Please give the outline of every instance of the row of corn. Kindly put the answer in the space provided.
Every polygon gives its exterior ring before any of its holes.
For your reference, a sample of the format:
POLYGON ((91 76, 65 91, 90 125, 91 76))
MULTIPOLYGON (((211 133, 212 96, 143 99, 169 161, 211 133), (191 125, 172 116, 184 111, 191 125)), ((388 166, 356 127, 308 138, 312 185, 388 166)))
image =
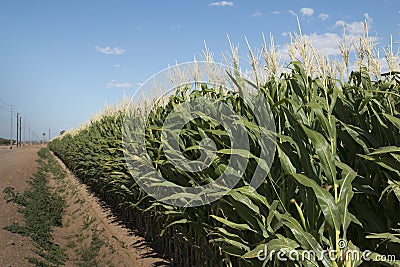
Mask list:
MULTIPOLYGON (((177 104, 198 98, 214 99, 228 105, 244 122, 249 140, 251 158, 244 168, 244 172, 236 186, 220 199, 207 205, 195 207, 180 207, 157 201, 142 190, 134 178, 152 179, 139 168, 128 169, 125 155, 136 156, 123 145, 123 128, 127 118, 131 121, 141 116, 142 111, 122 109, 106 113, 75 133, 68 133, 50 142, 49 147, 77 177, 117 211, 159 251, 178 266, 357 266, 367 260, 360 257, 344 257, 347 250, 360 254, 366 250, 372 250, 368 258, 375 259, 382 255, 395 255, 400 260, 400 131, 400 77, 398 73, 389 73, 374 81, 365 67, 352 72, 345 82, 332 77, 319 78, 308 75, 299 61, 290 64, 290 71, 271 78, 256 88, 269 104, 275 121, 276 135, 276 153, 268 175, 256 192, 251 190, 249 183, 257 167, 260 150, 256 120, 252 111, 236 92, 219 90, 204 86, 195 90, 181 90, 151 111, 146 123, 145 139, 147 152, 155 169, 170 181, 185 186, 203 185, 218 177, 235 151, 228 153, 232 147, 224 127, 209 119, 196 119, 186 124, 179 134, 179 144, 187 159, 199 158, 199 144, 204 137, 210 138, 216 145, 217 155, 210 167, 196 173, 184 172, 170 162, 163 151, 161 129, 166 118, 177 104), (293 251, 306 256, 282 261, 282 255, 288 256, 293 251), (268 251, 282 251, 263 258, 266 247, 268 251), (325 252, 337 250, 337 258, 325 252), (304 251, 314 251, 319 257, 313 257, 304 251)), ((157 186, 168 191, 168 183, 157 186)), ((395 262, 386 259, 386 264, 395 266, 395 262)))

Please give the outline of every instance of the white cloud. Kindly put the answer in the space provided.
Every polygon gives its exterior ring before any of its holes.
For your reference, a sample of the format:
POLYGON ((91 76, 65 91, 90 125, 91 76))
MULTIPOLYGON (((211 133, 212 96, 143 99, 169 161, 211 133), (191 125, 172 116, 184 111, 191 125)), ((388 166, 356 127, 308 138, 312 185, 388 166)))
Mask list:
POLYGON ((233 6, 234 4, 233 2, 227 1, 222 1, 218 2, 214 2, 209 4, 209 6, 233 6))
MULTIPOLYGON (((342 37, 337 34, 328 32, 321 34, 303 34, 303 37, 307 39, 307 43, 312 44, 312 47, 317 51, 327 56, 336 56, 340 55, 340 50, 338 46, 338 42, 342 41, 342 37)), ((281 47, 277 47, 277 54, 280 59, 284 61, 290 61, 291 59, 289 55, 288 46, 283 46, 281 47)), ((283 37, 287 37, 289 34, 285 32, 281 34, 283 37)), ((298 54, 295 56, 299 56, 298 54)))
POLYGON ((294 16, 297 16, 297 12, 296 14, 293 10, 288 10, 289 13, 294 16))
MULTIPOLYGON (((361 21, 347 22, 343 20, 338 20, 340 21, 336 21, 335 26, 337 27, 341 27, 345 29, 347 34, 350 35, 358 36, 364 34, 364 21, 361 21)), ((368 26, 370 27, 373 22, 373 19, 370 17, 368 13, 365 13, 364 16, 368 26)))
POLYGON ((118 64, 114 64, 113 66, 118 68, 122 66, 118 64))
POLYGON ((325 55, 332 56, 336 56, 340 54, 340 50, 337 42, 341 42, 342 38, 341 36, 335 33, 326 32, 328 33, 318 34, 308 35, 307 38, 312 42, 313 46, 317 51, 321 51, 325 55))
POLYGON ((117 55, 124 54, 126 50, 118 47, 102 47, 96 46, 96 51, 97 51, 103 54, 113 54, 117 55))
POLYGON ((271 12, 271 14, 276 15, 280 14, 280 11, 275 11, 271 12))
POLYGON ((397 64, 394 62, 400 62, 400 55, 396 55, 392 58, 391 62, 395 64, 392 65, 391 63, 393 69, 390 69, 388 62, 386 58, 381 58, 380 61, 381 66, 382 70, 382 73, 386 73, 390 71, 399 71, 400 64, 395 65, 397 64))
POLYGON ((121 83, 114 80, 113 80, 107 84, 107 88, 130 88, 134 86, 131 83, 127 82, 121 82, 121 83))
MULTIPOLYGON (((307 43, 312 45, 314 49, 323 55, 328 56, 331 58, 336 57, 341 58, 341 52, 338 43, 343 44, 343 36, 340 28, 344 27, 346 31, 346 43, 348 48, 354 52, 355 48, 348 45, 359 41, 360 35, 364 35, 364 21, 353 21, 349 22, 342 20, 338 20, 340 21, 336 21, 335 26, 328 32, 317 34, 318 33, 310 34, 303 34, 303 37, 307 39, 307 43)), ((283 62, 289 61, 291 60, 287 46, 277 47, 277 54, 283 62)), ((380 59, 381 69, 383 73, 389 70, 388 64, 385 59, 380 59)), ((367 24, 372 26, 374 20, 365 12, 364 17, 367 24)), ((377 43, 378 37, 368 37, 371 42, 377 43)), ((287 32, 284 32, 280 35, 287 38, 288 34, 287 32)), ((352 70, 355 65, 353 62, 348 69, 352 70)), ((296 58, 301 55, 296 54, 296 58)), ((398 56, 396 61, 400 60, 398 56)))
POLYGON ((367 23, 372 24, 373 23, 373 19, 370 17, 368 13, 364 13, 364 16, 367 23))
POLYGON ((263 14, 259 11, 257 11, 251 16, 254 17, 258 17, 262 15, 263 14))
POLYGON ((338 21, 336 21, 335 26, 344 28, 347 34, 352 35, 360 35, 364 34, 364 22, 354 22, 348 23, 342 20, 338 21))
POLYGON ((172 26, 171 29, 174 30, 178 30, 182 28, 181 25, 175 25, 177 26, 172 26))
POLYGON ((324 13, 322 13, 318 15, 318 18, 322 20, 323 21, 328 20, 329 19, 329 15, 324 13))
POLYGON ((300 13, 304 16, 312 16, 314 14, 314 10, 311 8, 305 7, 300 9, 300 13))

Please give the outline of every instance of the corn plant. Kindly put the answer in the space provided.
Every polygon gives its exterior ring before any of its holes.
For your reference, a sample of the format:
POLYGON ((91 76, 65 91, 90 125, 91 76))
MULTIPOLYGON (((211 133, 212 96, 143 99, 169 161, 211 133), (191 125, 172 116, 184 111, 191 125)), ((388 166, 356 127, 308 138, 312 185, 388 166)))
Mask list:
MULTIPOLYGON (((266 62, 274 67, 252 85, 256 93, 261 93, 270 106, 275 122, 276 152, 268 176, 255 192, 249 183, 260 162, 260 131, 253 113, 237 92, 224 90, 203 85, 197 89, 182 88, 163 101, 155 102, 147 120, 142 117, 146 105, 109 111, 78 131, 67 134, 52 141, 49 146, 79 178, 103 199, 122 214, 131 225, 139 230, 155 247, 179 266, 357 266, 371 263, 359 256, 363 251, 370 250, 369 258, 373 260, 383 255, 393 255, 400 259, 400 146, 400 74, 394 70, 377 78, 377 68, 373 69, 374 80, 368 68, 360 62, 359 68, 349 73, 346 79, 342 71, 335 76, 331 66, 324 65, 330 59, 319 57, 320 63, 293 60, 287 72, 278 72, 277 62, 273 57, 274 49, 263 47, 266 62), (201 153, 200 141, 207 137, 216 144, 217 155, 210 168, 194 173, 183 172, 167 159, 162 142, 161 130, 168 115, 181 103, 205 97, 225 104, 231 108, 245 125, 245 134, 249 135, 250 152, 245 154, 233 150, 225 128, 214 121, 204 118, 197 118, 186 124, 179 134, 179 148, 188 159, 196 160, 201 153), (234 154, 244 158, 251 155, 236 186, 220 199, 206 206, 192 207, 173 206, 155 200, 140 188, 132 175, 151 184, 152 173, 145 173, 139 168, 127 168, 126 161, 133 161, 136 165, 150 164, 171 182, 190 187, 209 183, 226 170, 228 161, 234 154), (138 142, 132 139, 127 147, 122 146, 124 121, 127 117, 132 123, 128 125, 133 132, 138 124, 146 125, 143 136, 150 163, 138 157, 138 142), (306 256, 283 262, 277 254, 262 258, 265 248, 281 252, 286 258, 296 253, 306 256), (347 252, 357 253, 358 257, 346 257, 347 252), (338 257, 334 257, 326 251, 336 251, 338 257), (319 257, 312 257, 310 250, 319 257)), ((341 46, 346 58, 346 72, 349 67, 347 45, 341 46)), ((372 263, 395 266, 398 262, 386 260, 372 263)), ((168 190, 168 183, 153 185, 158 190, 168 190)), ((232 46, 234 65, 238 70, 236 49, 232 46)), ((252 52, 253 66, 258 66, 252 52)), ((196 197, 182 194, 173 197, 196 197)), ((309 51, 304 50, 303 57, 308 57, 309 51)))

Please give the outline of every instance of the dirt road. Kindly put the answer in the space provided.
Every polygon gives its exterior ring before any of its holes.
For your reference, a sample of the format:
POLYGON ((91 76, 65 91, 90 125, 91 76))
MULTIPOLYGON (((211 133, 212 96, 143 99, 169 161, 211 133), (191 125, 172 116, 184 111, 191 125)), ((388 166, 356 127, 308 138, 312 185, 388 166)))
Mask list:
MULTIPOLYGON (((67 171, 65 179, 61 181, 50 180, 49 184, 56 190, 62 192, 62 196, 66 198, 66 205, 63 217, 63 227, 55 228, 53 236, 55 242, 67 251, 67 259, 66 266, 76 266, 82 263, 82 259, 93 256, 93 261, 96 261, 96 266, 126 266, 131 267, 168 266, 167 262, 157 256, 141 237, 132 234, 129 230, 115 222, 116 219, 111 212, 103 207, 97 198, 88 192, 85 185, 81 184, 65 167, 62 162, 58 160, 63 169, 67 171), (97 242, 98 246, 92 245, 95 238, 97 242)), ((27 146, 0 154, 0 266, 30 266, 25 258, 36 256, 32 251, 33 246, 29 238, 2 229, 13 223, 25 224, 23 216, 17 212, 18 207, 14 204, 5 202, 3 191, 5 187, 14 187, 16 192, 22 193, 29 186, 27 182, 36 170, 38 157, 37 153, 42 146, 27 146)))
POLYGON ((15 148, 13 150, 1 151, 5 153, 0 153, 0 266, 27 266, 27 262, 25 258, 33 256, 32 246, 30 238, 8 232, 2 228, 13 223, 24 224, 23 216, 17 212, 17 205, 10 203, 5 203, 3 191, 5 187, 14 187, 17 192, 23 192, 28 186, 27 182, 32 175, 36 170, 38 157, 37 153, 42 146, 38 145, 20 147, 19 149, 15 148))
POLYGON ((91 254, 98 254, 95 256, 96 266, 113 266, 142 267, 155 266, 164 267, 169 266, 167 262, 162 259, 148 246, 143 238, 136 235, 120 224, 116 218, 109 209, 105 208, 99 200, 90 193, 85 185, 80 183, 76 178, 65 166, 58 158, 58 162, 67 173, 65 178, 62 182, 54 187, 66 189, 63 195, 66 199, 67 204, 65 213, 63 217, 63 227, 55 230, 54 235, 55 241, 63 247, 67 247, 68 260, 66 266, 72 266, 81 265, 81 260, 91 254), (91 244, 94 239, 98 239, 100 244, 97 248, 91 244))

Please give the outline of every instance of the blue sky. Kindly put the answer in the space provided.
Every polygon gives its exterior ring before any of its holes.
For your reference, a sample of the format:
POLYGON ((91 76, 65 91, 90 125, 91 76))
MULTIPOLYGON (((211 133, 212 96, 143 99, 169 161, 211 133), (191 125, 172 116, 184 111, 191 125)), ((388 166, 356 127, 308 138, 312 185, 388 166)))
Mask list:
POLYGON ((130 95, 151 75, 174 63, 191 61, 196 54, 199 59, 206 40, 209 49, 219 58, 221 53, 229 49, 226 35, 245 52, 245 35, 253 47, 260 47, 262 41, 261 32, 267 36, 272 33, 278 46, 282 46, 290 40, 286 33, 297 30, 296 14, 298 16, 305 34, 315 34, 317 45, 334 55, 337 51, 333 48, 344 24, 350 34, 357 35, 364 20, 368 21, 371 35, 376 35, 381 45, 387 45, 392 33, 394 40, 399 41, 400 37, 396 32, 400 31, 400 4, 398 0, 371 1, 367 0, 307 1, 295 0, 269 1, 215 1, 211 0, 179 1, 35 1, 1 0, 0 5, 0 137, 10 137, 9 107, 5 104, 13 104, 37 136, 51 128, 53 135, 64 129, 74 128, 87 121, 107 103, 112 104, 120 100, 124 94, 130 95))

